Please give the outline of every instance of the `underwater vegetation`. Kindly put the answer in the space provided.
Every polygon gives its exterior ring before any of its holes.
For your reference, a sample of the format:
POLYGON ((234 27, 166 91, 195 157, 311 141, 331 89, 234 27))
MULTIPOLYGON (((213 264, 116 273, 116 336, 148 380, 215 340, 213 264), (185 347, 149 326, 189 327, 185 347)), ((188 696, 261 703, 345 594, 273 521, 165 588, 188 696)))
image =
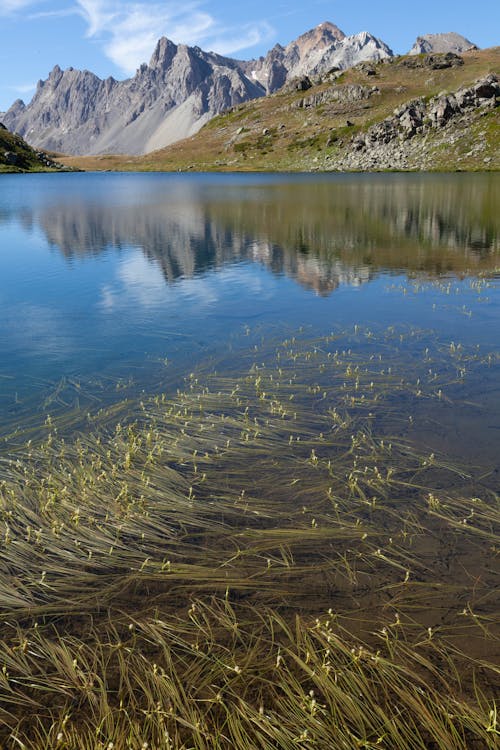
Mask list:
POLYGON ((274 342, 266 338, 238 351, 238 366, 223 359, 188 375, 179 389, 129 395, 103 408, 65 410, 63 387, 58 387, 53 412, 39 425, 19 425, 0 441, 0 743, 7 748, 168 748, 179 750, 267 748, 468 749, 499 747, 496 699, 499 693, 498 530, 500 511, 495 464, 465 465, 452 445, 439 441, 438 425, 452 422, 457 411, 479 409, 467 392, 468 377, 482 378, 485 389, 498 382, 500 356, 403 326, 376 332, 357 326, 314 339, 306 330, 274 342))

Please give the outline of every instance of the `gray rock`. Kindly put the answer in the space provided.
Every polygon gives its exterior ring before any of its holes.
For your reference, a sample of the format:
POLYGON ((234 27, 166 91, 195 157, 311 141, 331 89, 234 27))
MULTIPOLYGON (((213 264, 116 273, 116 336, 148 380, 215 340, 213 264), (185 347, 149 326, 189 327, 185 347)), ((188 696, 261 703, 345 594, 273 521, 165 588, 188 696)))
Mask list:
POLYGON ((368 99, 375 94, 380 94, 380 90, 374 86, 370 87, 357 84, 346 84, 342 85, 334 85, 317 93, 309 95, 294 102, 291 106, 295 108, 305 108, 314 107, 333 102, 341 104, 348 104, 359 101, 368 99))
MULTIPOLYGON (((498 79, 493 73, 467 87, 463 88, 454 93, 443 93, 426 103, 424 99, 412 100, 395 109, 392 116, 371 127, 364 133, 357 133, 351 137, 351 151, 336 164, 336 168, 360 169, 383 168, 407 168, 410 153, 415 160, 423 156, 409 146, 417 135, 423 135, 432 130, 443 129, 455 119, 468 117, 470 112, 485 107, 496 107, 500 96, 500 85, 498 79)), ((453 143, 453 137, 448 137, 448 142, 453 143)), ((422 161, 419 166, 424 166, 422 161)))
POLYGON ((472 42, 455 32, 447 32, 449 33, 426 34, 418 37, 408 54, 413 55, 418 55, 428 53, 460 53, 471 50, 478 49, 472 42))
POLYGON ((294 88, 298 91, 305 91, 311 88, 312 88, 313 85, 309 77, 310 76, 304 76, 296 81, 294 88))
POLYGON ((425 54, 417 56, 410 56, 402 60, 402 65, 411 69, 420 68, 428 68, 432 70, 446 69, 447 68, 460 66, 464 64, 463 58, 452 52, 447 52, 445 53, 441 53, 425 54))
POLYGON ((387 44, 365 31, 348 37, 332 23, 324 22, 284 47, 277 45, 264 57, 240 64, 245 74, 253 80, 257 81, 265 88, 267 93, 271 93, 295 80, 306 76, 310 77, 329 76, 340 70, 344 70, 366 61, 373 63, 394 56, 387 44))

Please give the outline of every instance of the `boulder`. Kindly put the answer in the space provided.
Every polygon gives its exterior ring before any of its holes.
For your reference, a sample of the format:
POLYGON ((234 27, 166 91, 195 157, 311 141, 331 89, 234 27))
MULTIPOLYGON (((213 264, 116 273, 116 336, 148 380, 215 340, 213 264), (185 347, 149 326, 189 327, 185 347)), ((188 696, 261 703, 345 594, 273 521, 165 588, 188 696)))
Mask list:
POLYGON ((303 77, 293 82, 293 88, 298 91, 305 91, 310 89, 313 85, 309 77, 304 75, 303 77))
POLYGON ((14 152, 9 151, 5 151, 3 155, 3 159, 4 163, 11 166, 15 166, 18 165, 20 160, 19 155, 14 152))

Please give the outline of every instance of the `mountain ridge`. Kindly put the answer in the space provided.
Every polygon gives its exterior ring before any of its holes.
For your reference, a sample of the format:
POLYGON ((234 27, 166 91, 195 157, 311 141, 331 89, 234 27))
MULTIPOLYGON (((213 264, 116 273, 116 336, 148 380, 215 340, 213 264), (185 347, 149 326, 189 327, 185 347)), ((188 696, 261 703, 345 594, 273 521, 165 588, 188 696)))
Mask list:
MULTIPOLYGON (((214 116, 241 103, 273 93, 296 79, 318 78, 330 71, 344 70, 362 62, 376 62, 393 58, 395 54, 384 42, 365 31, 347 37, 333 22, 325 21, 284 46, 277 44, 264 56, 257 60, 243 61, 174 42, 163 36, 159 39, 148 64, 143 62, 132 78, 119 81, 112 77, 101 79, 90 71, 54 66, 46 80, 40 80, 30 104, 17 100, 3 116, 3 121, 10 130, 17 132, 35 147, 70 154, 93 155, 110 153, 145 154, 195 134, 214 116)), ((426 36, 426 47, 471 46, 471 42, 456 34, 426 36)))
POLYGON ((114 152, 140 154, 162 147, 195 133, 216 114, 242 102, 272 93, 295 77, 319 74, 332 67, 345 68, 358 62, 393 55, 386 44, 366 32, 348 37, 333 23, 323 22, 283 47, 279 44, 258 60, 242 61, 173 42, 164 37, 158 41, 149 63, 143 63, 132 78, 119 81, 112 77, 103 80, 88 70, 80 71, 70 67, 64 71, 56 64, 45 81, 39 81, 34 97, 28 105, 18 99, 3 116, 4 123, 36 147, 73 154, 94 154, 114 152))
POLYGON ((177 45, 162 37, 158 42, 149 63, 141 65, 133 78, 119 81, 111 77, 104 80, 89 71, 70 68, 63 71, 56 64, 45 81, 39 81, 35 95, 27 107, 20 99, 4 114, 3 121, 7 127, 18 132, 32 144, 50 150, 72 153, 104 153, 110 150, 137 153, 167 145, 177 139, 177 132, 182 137, 193 134, 214 114, 249 99, 264 95, 263 89, 245 77, 234 62, 227 58, 183 45, 177 45), (141 148, 134 148, 134 144, 141 144, 141 148))

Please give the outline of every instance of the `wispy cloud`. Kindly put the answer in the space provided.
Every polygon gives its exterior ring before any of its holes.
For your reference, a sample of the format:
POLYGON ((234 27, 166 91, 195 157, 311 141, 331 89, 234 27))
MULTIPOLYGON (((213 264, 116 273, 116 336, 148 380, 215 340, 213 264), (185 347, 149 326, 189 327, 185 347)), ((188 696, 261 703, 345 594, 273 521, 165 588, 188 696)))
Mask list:
POLYGON ((25 94, 30 93, 34 91, 36 87, 36 83, 26 83, 24 84, 12 85, 8 87, 11 90, 19 93, 20 94, 25 94))
POLYGON ((86 36, 102 42, 105 54, 122 70, 131 75, 141 63, 148 60, 159 37, 164 35, 176 42, 192 45, 196 44, 223 54, 229 54, 255 45, 272 34, 272 30, 268 24, 259 22, 235 29, 225 27, 210 14, 203 10, 199 2, 177 3, 117 2, 113 0, 76 0, 79 12, 87 25, 86 36))
POLYGON ((253 24, 245 25, 241 26, 237 29, 227 28, 220 29, 217 34, 210 42, 210 48, 220 54, 225 55, 233 54, 237 51, 255 46, 265 39, 270 39, 275 32, 268 22, 263 21, 253 24))
POLYGON ((224 55, 234 54, 240 50, 252 47, 273 36, 274 30, 266 21, 259 21, 241 25, 236 28, 227 25, 205 10, 203 0, 188 0, 182 3, 177 0, 162 2, 155 0, 77 0, 63 7, 44 0, 0 0, 0 16, 12 16, 29 13, 28 19, 79 15, 85 23, 85 36, 99 44, 108 58, 126 74, 133 74, 140 64, 149 60, 158 39, 162 36, 166 36, 175 42, 201 46, 224 55))
POLYGON ((32 6, 38 4, 39 0, 0 0, 0 16, 6 16, 11 15, 23 10, 29 6, 32 6))
POLYGON ((72 16, 79 15, 79 11, 75 6, 67 8, 54 9, 43 11, 34 12, 29 14, 28 17, 31 20, 41 19, 48 18, 59 18, 72 16))

